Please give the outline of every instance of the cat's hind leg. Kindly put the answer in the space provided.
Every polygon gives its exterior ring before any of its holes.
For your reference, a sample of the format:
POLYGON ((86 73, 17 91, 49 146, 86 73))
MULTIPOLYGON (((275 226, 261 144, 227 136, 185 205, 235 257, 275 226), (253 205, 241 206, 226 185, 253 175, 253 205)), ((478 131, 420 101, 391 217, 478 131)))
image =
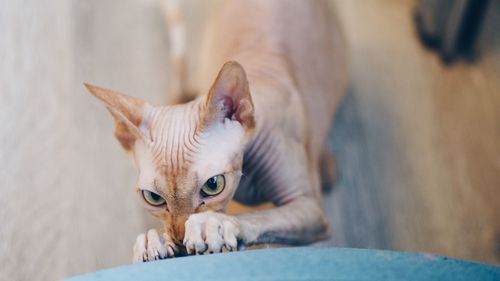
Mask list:
POLYGON ((320 161, 320 166, 321 182, 323 191, 330 191, 333 187, 337 179, 338 175, 337 164, 336 159, 334 154, 328 146, 329 145, 325 145, 325 148, 321 156, 320 161))

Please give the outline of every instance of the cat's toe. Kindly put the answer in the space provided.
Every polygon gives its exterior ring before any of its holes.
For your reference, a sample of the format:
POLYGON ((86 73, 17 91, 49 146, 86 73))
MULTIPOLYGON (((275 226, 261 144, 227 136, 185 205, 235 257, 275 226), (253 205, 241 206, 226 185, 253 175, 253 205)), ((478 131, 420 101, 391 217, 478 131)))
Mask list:
POLYGON ((145 234, 140 234, 136 239, 133 249, 133 263, 140 263, 144 262, 148 260, 147 250, 146 249, 146 245, 147 239, 145 234))
POLYGON ((200 223, 192 216, 186 221, 185 228, 185 237, 183 243, 185 246, 188 254, 201 254, 205 252, 207 248, 205 242, 202 237, 202 231, 200 227, 200 223))
POLYGON ((208 252, 211 253, 217 253, 221 252, 224 245, 223 232, 222 224, 221 224, 220 220, 219 220, 215 218, 211 217, 207 219, 207 220, 205 228, 205 233, 206 239, 205 241, 208 247, 208 252))
POLYGON ((223 230, 224 244, 228 251, 237 251, 238 249, 238 245, 236 236, 237 234, 237 229, 234 225, 234 224, 229 221, 224 221, 223 226, 223 230))
POLYGON ((167 257, 167 251, 166 247, 164 243, 160 237, 156 229, 150 229, 147 233, 147 255, 148 261, 163 259, 167 257))
POLYGON ((173 242, 171 240, 164 232, 162 239, 164 242, 164 243, 166 250, 166 254, 167 258, 175 257, 179 252, 179 249, 177 245, 173 242))
POLYGON ((207 247, 207 246, 204 241, 200 238, 190 238, 192 239, 187 239, 184 243, 185 246, 188 254, 190 255, 197 254, 202 254, 206 251, 207 247))

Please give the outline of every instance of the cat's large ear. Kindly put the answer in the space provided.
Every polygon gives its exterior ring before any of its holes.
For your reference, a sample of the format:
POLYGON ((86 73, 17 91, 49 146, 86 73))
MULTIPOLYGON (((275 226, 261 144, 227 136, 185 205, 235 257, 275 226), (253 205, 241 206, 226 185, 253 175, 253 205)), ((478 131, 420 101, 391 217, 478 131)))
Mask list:
POLYGON ((91 94, 104 103, 114 118, 116 123, 115 134, 116 137, 127 152, 131 151, 136 140, 141 139, 147 142, 147 138, 145 135, 139 128, 143 119, 145 109, 147 105, 145 102, 140 99, 88 84, 84 83, 85 86, 91 94))
POLYGON ((234 61, 229 61, 224 64, 211 88, 206 100, 206 111, 203 115, 205 126, 217 122, 222 122, 227 118, 240 122, 245 129, 250 130, 255 129, 254 108, 245 71, 239 63, 234 61))

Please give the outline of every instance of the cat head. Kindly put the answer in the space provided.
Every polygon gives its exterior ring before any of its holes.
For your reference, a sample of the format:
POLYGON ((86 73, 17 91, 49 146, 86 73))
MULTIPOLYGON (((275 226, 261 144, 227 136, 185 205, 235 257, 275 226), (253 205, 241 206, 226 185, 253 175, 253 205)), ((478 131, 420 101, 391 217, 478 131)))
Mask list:
POLYGON ((139 99, 86 84, 87 89, 97 98, 104 103, 114 118, 116 124, 115 135, 125 150, 132 155, 139 170, 139 174, 136 189, 139 200, 148 211, 162 220, 170 237, 178 242, 183 240, 184 232, 184 224, 190 214, 208 210, 223 211, 233 196, 241 178, 244 150, 255 129, 254 108, 245 72, 241 65, 236 62, 227 62, 222 68, 207 95, 202 96, 188 103, 170 106, 152 106, 139 99))

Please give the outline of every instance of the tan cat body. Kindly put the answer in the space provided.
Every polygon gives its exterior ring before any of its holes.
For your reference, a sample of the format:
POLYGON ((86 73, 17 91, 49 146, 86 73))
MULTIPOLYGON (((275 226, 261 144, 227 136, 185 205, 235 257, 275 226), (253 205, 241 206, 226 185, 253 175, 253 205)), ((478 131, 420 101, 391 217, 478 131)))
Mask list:
POLYGON ((151 106, 141 100, 87 85, 92 94, 104 102, 117 121, 116 135, 125 149, 132 153, 140 173, 137 185, 138 198, 149 211, 164 222, 166 233, 160 236, 155 229, 139 236, 134 247, 134 261, 138 262, 174 256, 185 249, 187 253, 220 252, 224 246, 232 251, 243 246, 264 243, 307 244, 327 237, 328 227, 321 203, 321 163, 327 163, 330 155, 326 149, 326 141, 335 109, 344 92, 347 80, 344 47, 339 28, 326 1, 255 0, 251 1, 218 1, 216 12, 210 17, 198 71, 200 96, 188 103, 168 106, 151 106), (233 199, 249 205, 272 201, 276 208, 233 216, 223 214, 228 202, 233 199), (212 197, 203 192, 209 181, 218 185, 224 180, 224 188, 212 197), (151 192, 157 195, 162 206, 151 205, 145 196, 151 192))

